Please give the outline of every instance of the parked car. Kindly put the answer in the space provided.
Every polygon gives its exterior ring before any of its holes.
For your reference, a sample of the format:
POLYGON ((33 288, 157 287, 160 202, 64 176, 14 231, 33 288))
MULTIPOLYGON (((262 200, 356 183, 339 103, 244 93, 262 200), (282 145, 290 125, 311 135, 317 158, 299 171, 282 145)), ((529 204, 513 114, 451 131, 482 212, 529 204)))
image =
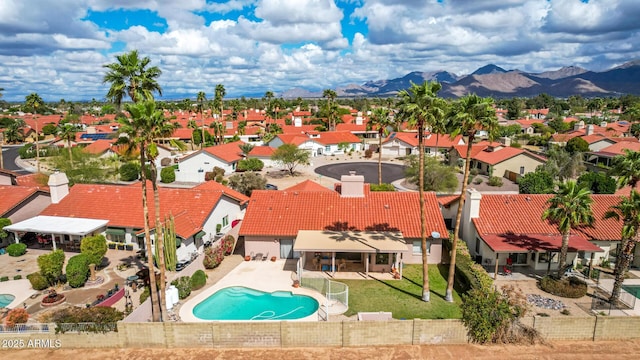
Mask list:
POLYGON ((272 184, 269 184, 269 183, 265 185, 265 189, 268 190, 278 190, 278 187, 276 185, 272 184))

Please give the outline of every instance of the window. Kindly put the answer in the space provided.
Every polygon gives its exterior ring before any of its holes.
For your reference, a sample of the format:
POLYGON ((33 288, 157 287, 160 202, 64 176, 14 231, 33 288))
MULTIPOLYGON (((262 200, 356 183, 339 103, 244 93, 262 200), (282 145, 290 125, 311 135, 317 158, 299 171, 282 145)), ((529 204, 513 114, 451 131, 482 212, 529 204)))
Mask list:
POLYGON ((228 215, 226 216, 224 216, 222 220, 222 227, 226 227, 229 223, 228 215))
MULTIPOLYGON (((413 255, 421 255, 422 253, 421 244, 421 240, 414 240, 412 244, 412 251, 413 255)), ((427 241, 427 254, 430 254, 431 241, 427 241)))
POLYGON ((539 262, 542 263, 550 263, 548 262, 554 263, 558 263, 559 259, 558 254, 557 252, 547 252, 543 253, 540 253, 539 258, 539 262))
POLYGON ((483 168, 482 167, 482 164, 479 162, 476 163, 476 168, 479 169, 483 168))
POLYGON ((325 152, 329 153, 331 151, 331 147, 328 145, 326 146, 325 147, 325 152))
POLYGON ((107 240, 111 242, 125 243, 126 237, 126 233, 124 229, 110 228, 108 228, 105 232, 107 240))
POLYGON ((513 254, 509 254, 509 258, 510 258, 513 264, 523 265, 528 263, 527 262, 528 254, 526 253, 511 253, 513 254))
POLYGON ((522 165, 520 168, 520 175, 524 175, 525 169, 524 165, 523 167, 522 165))
POLYGON ((389 254, 387 253, 377 253, 375 257, 375 264, 380 265, 388 265, 389 263, 389 254))

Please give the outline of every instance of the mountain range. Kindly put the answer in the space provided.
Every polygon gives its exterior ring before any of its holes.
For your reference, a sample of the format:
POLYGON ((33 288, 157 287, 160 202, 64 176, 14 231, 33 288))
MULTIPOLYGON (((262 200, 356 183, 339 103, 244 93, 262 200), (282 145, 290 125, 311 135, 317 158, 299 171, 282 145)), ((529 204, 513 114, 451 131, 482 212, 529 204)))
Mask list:
MULTIPOLYGON (((605 97, 629 94, 640 95, 640 59, 600 72, 591 71, 575 66, 566 66, 554 71, 538 73, 529 73, 518 70, 506 70, 493 64, 486 65, 467 75, 460 76, 444 70, 429 72, 412 72, 400 78, 368 81, 360 85, 352 84, 334 89, 339 97, 384 97, 395 96, 397 91, 411 87, 411 82, 419 84, 427 80, 431 81, 436 80, 443 85, 439 95, 446 98, 455 98, 474 93, 480 96, 497 98, 530 97, 545 93, 555 97, 564 98, 574 95, 580 95, 584 97, 605 97)), ((284 98, 307 98, 322 97, 322 91, 313 91, 296 87, 279 95, 284 98)))

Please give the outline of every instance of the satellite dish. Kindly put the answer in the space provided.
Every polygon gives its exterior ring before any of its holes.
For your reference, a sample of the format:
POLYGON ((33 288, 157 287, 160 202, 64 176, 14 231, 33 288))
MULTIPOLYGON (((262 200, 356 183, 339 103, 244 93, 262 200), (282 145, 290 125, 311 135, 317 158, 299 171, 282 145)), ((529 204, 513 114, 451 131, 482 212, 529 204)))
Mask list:
POLYGON ((431 237, 435 239, 439 239, 441 236, 439 232, 435 231, 434 230, 431 234, 431 237))

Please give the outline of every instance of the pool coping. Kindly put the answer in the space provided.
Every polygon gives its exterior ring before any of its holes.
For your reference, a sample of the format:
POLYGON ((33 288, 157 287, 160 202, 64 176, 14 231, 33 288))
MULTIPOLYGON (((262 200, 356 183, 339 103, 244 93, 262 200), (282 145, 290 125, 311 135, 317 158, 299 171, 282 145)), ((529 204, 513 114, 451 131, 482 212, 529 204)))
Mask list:
POLYGON ((26 279, 20 279, 18 280, 11 280, 3 282, 0 282, 0 294, 9 294, 15 296, 14 300, 5 307, 11 309, 17 308, 22 306, 24 302, 34 294, 38 292, 31 287, 30 281, 26 279))

